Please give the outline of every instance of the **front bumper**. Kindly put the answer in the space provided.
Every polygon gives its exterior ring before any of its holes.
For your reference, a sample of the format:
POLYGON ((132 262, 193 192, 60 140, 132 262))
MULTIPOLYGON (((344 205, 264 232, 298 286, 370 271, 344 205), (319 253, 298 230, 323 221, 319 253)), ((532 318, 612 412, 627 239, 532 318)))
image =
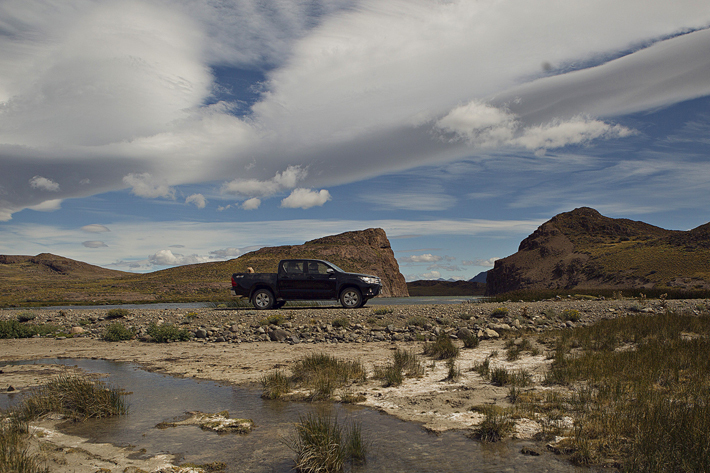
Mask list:
POLYGON ((370 298, 376 297, 380 292, 382 287, 379 283, 375 285, 371 285, 367 286, 362 289, 362 293, 363 297, 370 298))

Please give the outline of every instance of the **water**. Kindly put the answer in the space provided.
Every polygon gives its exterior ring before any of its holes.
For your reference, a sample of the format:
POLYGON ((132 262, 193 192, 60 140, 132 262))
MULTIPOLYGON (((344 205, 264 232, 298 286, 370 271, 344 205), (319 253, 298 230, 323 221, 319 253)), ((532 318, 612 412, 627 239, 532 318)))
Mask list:
MULTIPOLYGON (((354 421, 361 424, 363 437, 369 444, 366 465, 351 467, 354 472, 527 472, 589 472, 589 469, 575 468, 537 445, 526 442, 507 442, 487 445, 468 439, 462 432, 447 432, 437 435, 426 432, 420 425, 402 421, 374 410, 357 406, 323 403, 301 403, 262 400, 258 388, 225 386, 217 383, 172 377, 139 369, 137 365, 100 360, 68 359, 44 359, 16 364, 54 363, 78 366, 88 372, 108 374, 107 381, 132 393, 128 397, 130 414, 115 419, 93 420, 78 424, 66 424, 61 427, 66 433, 121 446, 132 446, 138 455, 149 457, 160 453, 176 455, 178 462, 206 463, 223 460, 228 466, 227 472, 291 472, 295 455, 283 442, 294 432, 294 425, 302 415, 315 411, 336 415, 343 423, 354 421), (250 418, 256 423, 255 429, 249 435, 221 434, 203 431, 195 425, 156 430, 155 424, 180 418, 185 412, 197 410, 207 412, 229 411, 231 417, 250 418), (522 446, 531 446, 543 454, 537 458, 519 453, 522 446)), ((19 401, 19 396, 1 394, 0 408, 6 408, 19 401)))

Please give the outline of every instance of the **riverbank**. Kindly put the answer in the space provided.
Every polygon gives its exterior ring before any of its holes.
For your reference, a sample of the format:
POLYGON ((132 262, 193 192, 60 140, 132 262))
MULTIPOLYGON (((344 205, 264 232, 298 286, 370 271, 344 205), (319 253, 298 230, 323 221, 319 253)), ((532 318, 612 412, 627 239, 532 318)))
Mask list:
MULTIPOLYGON (((602 319, 634 314, 696 311, 701 301, 577 300, 561 299, 534 303, 484 303, 449 305, 381 307, 346 310, 338 308, 298 308, 265 312, 219 309, 132 311, 118 318, 111 318, 103 310, 35 311, 33 319, 25 323, 56 323, 68 335, 76 327, 84 330, 71 337, 66 335, 50 338, 0 340, 0 362, 49 358, 94 358, 137 363, 150 370, 176 376, 204 379, 240 385, 258 383, 264 376, 277 370, 288 372, 293 363, 309 354, 324 353, 341 359, 360 360, 368 372, 369 381, 351 386, 349 394, 363 398, 361 403, 408 421, 420 422, 426 429, 437 432, 452 429, 472 430, 485 419, 482 406, 510 407, 510 387, 495 384, 481 374, 479 367, 487 361, 491 371, 499 368, 511 373, 523 371, 529 375, 528 392, 550 390, 542 384, 552 360, 552 347, 539 335, 549 331, 593 324, 602 319), (133 327, 139 335, 152 325, 173 324, 197 336, 190 341, 171 343, 150 343, 137 339, 119 342, 107 342, 100 339, 107 326, 117 322, 133 327), (383 387, 382 381, 371 377, 374 372, 391 361, 396 348, 420 356, 425 369, 422 377, 406 379, 400 386, 383 387), (459 375, 451 380, 447 363, 423 356, 424 344, 443 332, 461 348, 455 362, 459 375), (475 348, 465 349, 459 340, 462 329, 478 334, 482 342, 475 348), (504 355, 511 346, 526 347, 515 358, 504 355)), ((20 392, 47 380, 57 368, 39 365, 4 370, 0 377, 0 390, 13 389, 20 392)), ((519 417, 510 434, 513 438, 532 439, 546 426, 532 418, 519 417)), ((2 310, 0 320, 15 320, 27 311, 2 310)), ((572 422, 571 418, 560 416, 560 425, 572 422)))

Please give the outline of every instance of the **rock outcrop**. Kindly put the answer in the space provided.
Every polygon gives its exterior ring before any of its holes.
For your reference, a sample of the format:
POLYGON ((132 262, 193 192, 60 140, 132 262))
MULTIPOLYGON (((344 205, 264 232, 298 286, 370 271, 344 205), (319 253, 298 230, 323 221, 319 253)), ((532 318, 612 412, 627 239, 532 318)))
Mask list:
POLYGON ((281 259, 294 258, 309 258, 326 260, 335 264, 344 270, 350 272, 370 274, 380 277, 383 285, 381 295, 387 297, 407 297, 408 291, 404 276, 400 273, 399 268, 389 241, 384 230, 379 228, 372 228, 360 231, 353 231, 309 241, 301 245, 272 247, 266 247, 244 255, 232 261, 235 272, 242 271, 251 266, 257 272, 276 272, 278 263, 281 259))
POLYGON ((492 295, 518 290, 549 289, 594 289, 669 288, 710 290, 710 223, 689 231, 671 231, 633 220, 607 218, 592 208, 579 208, 554 217, 521 242, 517 253, 497 261, 487 277, 487 294, 492 295))

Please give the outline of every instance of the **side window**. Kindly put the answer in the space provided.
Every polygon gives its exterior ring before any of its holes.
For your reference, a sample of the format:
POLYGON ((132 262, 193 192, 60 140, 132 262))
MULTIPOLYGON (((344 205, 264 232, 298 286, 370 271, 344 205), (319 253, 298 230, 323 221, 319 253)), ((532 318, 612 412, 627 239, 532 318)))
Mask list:
POLYGON ((293 261, 283 262, 283 269, 285 273, 292 274, 303 273, 303 262, 293 261))
POLYGON ((327 269, 328 271, 328 266, 322 263, 318 262, 309 262, 308 265, 308 273, 311 274, 328 274, 327 269))

